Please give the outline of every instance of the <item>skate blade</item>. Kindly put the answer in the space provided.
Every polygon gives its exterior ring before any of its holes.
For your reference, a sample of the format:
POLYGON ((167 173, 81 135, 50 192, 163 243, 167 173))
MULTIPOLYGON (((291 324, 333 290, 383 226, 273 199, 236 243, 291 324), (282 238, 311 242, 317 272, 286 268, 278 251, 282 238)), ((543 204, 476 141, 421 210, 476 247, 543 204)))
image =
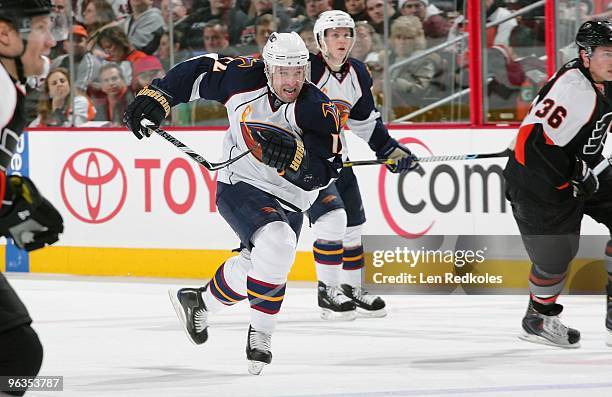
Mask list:
POLYGON ((610 347, 612 347, 612 330, 610 330, 608 329, 607 337, 606 341, 606 345, 610 347))
POLYGON ((265 365, 267 365, 265 362, 249 360, 248 367, 248 372, 252 375, 260 375, 265 365))
POLYGON ((384 309, 374 310, 366 310, 358 307, 357 310, 359 317, 370 318, 381 318, 386 316, 387 314, 386 310, 383 308, 384 309))
POLYGON ((199 346, 191 337, 187 329, 187 323, 185 315, 182 306, 178 300, 177 294, 178 290, 169 289, 168 292, 170 300, 178 318, 182 328, 187 336, 190 342, 195 345, 199 346))
POLYGON ((529 334, 524 332, 519 335, 519 339, 529 342, 539 344, 568 349, 573 349, 581 347, 579 342, 573 344, 568 344, 566 345, 562 344, 558 344, 548 340, 548 339, 535 335, 529 334))
POLYGON ((352 321, 356 319, 357 315, 355 310, 343 312, 335 312, 331 310, 327 309, 321 309, 320 315, 323 320, 330 321, 352 321))

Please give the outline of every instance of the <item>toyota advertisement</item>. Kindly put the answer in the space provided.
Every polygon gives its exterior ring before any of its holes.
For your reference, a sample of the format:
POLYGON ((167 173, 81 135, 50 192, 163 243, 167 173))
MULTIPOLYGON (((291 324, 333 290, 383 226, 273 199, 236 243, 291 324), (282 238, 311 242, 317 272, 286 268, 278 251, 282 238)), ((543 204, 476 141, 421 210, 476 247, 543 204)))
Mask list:
MULTIPOLYGON (((121 258, 128 258, 131 251, 140 253, 160 249, 176 252, 191 250, 198 252, 225 252, 238 246, 237 238, 218 213, 215 205, 216 173, 206 170, 157 135, 139 142, 127 131, 110 130, 56 131, 36 130, 29 132, 29 173, 40 189, 59 209, 65 220, 65 232, 57 246, 40 255, 70 247, 70 251, 59 256, 67 263, 82 247, 88 255, 111 249, 123 249, 121 258)), ((402 175, 392 174, 383 166, 375 165, 355 167, 368 220, 364 228, 364 235, 390 235, 410 239, 425 235, 517 235, 518 231, 512 217, 509 203, 505 200, 502 171, 505 163, 505 158, 431 163, 424 164, 422 170, 402 175)), ((503 150, 514 137, 515 129, 394 131, 391 134, 420 156, 496 152, 503 150)), ((188 131, 171 131, 172 134, 210 161, 218 161, 220 157, 224 130, 188 131)), ((370 159, 374 157, 367 144, 348 132, 349 156, 354 160, 370 159)), ((308 257, 313 241, 311 230, 305 220, 298 248, 298 260, 308 257)), ((599 234, 603 229, 588 219, 583 226, 584 234, 599 234)), ((111 256, 114 264, 118 262, 116 253, 111 256)), ((172 267, 172 262, 162 265, 172 267)))

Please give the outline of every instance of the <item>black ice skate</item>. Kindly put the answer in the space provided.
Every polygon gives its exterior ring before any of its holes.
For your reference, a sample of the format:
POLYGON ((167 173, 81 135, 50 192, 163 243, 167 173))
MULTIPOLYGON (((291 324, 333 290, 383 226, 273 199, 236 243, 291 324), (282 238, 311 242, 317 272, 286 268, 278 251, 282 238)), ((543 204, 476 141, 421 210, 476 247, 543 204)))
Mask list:
POLYGON ((328 286, 319 280, 318 285, 318 304, 321 309, 321 318, 325 320, 340 321, 350 321, 356 319, 356 306, 354 302, 343 294, 342 293, 339 288, 328 286))
POLYGON ((353 287, 347 284, 342 284, 341 287, 343 294, 352 300, 356 306, 356 309, 359 314, 368 317, 383 317, 387 315, 385 308, 386 304, 382 298, 378 296, 369 294, 368 292, 359 287, 353 287))
POLYGON ((169 290, 170 299, 183 328, 192 342, 197 345, 205 343, 209 337, 207 332, 208 324, 207 318, 208 314, 207 309, 203 301, 201 293, 205 292, 205 288, 184 288, 177 290, 169 290))
POLYGON ((272 359, 271 346, 271 335, 260 331, 257 331, 250 326, 249 327, 247 341, 246 354, 249 361, 248 370, 251 375, 259 375, 262 371, 264 366, 271 363, 272 359))
POLYGON ((580 333, 578 330, 565 326, 560 320, 558 316, 563 311, 563 306, 556 303, 540 309, 546 313, 542 313, 534 308, 534 303, 530 301, 526 314, 522 321, 522 325, 524 332, 519 338, 526 341, 565 348, 579 348, 580 333))
POLYGON ((608 332, 606 342, 607 346, 612 347, 612 295, 608 295, 607 298, 607 305, 606 326, 608 332))

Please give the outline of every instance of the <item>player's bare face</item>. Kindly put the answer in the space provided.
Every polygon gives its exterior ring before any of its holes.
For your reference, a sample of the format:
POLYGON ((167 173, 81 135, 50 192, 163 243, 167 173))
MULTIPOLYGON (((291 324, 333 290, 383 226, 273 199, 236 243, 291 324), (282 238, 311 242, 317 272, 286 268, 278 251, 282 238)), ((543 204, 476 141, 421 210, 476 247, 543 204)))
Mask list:
POLYGON ((0 21, 0 35, 2 36, 2 40, 1 53, 9 57, 15 57, 23 52, 23 41, 18 31, 9 23, 4 21, 0 21))
POLYGON ((51 26, 50 16, 38 16, 32 18, 32 26, 29 34, 25 51, 21 58, 24 68, 24 72, 26 76, 40 76, 44 71, 45 65, 42 55, 49 55, 51 48, 55 46, 56 42, 53 37, 50 30, 51 26))
POLYGON ((611 45, 606 47, 597 47, 593 52, 592 56, 589 61, 589 66, 588 68, 594 81, 598 83, 602 83, 605 81, 612 81, 612 49, 611 45))
POLYGON ((297 98, 301 90, 305 80, 305 67, 301 66, 293 67, 275 66, 272 75, 272 86, 275 92, 282 101, 287 103, 294 102, 297 98))
POLYGON ((343 27, 341 28, 327 29, 325 32, 325 40, 330 60, 333 64, 337 65, 341 64, 351 48, 354 39, 351 28, 343 27))

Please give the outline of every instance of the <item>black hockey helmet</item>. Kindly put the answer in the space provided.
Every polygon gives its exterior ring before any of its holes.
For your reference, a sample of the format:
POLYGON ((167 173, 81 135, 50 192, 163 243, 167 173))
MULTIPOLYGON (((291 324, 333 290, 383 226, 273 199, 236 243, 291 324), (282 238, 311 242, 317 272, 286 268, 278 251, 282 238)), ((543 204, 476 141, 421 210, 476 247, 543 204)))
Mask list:
POLYGON ((612 46, 612 22, 605 20, 603 21, 587 21, 581 25, 576 36, 576 43, 580 49, 584 49, 590 58, 595 47, 602 46, 612 46))
POLYGON ((27 35, 31 29, 31 18, 36 16, 47 15, 51 13, 52 9, 52 4, 51 0, 0 0, 0 19, 9 22, 14 25, 17 30, 23 35, 27 35))

